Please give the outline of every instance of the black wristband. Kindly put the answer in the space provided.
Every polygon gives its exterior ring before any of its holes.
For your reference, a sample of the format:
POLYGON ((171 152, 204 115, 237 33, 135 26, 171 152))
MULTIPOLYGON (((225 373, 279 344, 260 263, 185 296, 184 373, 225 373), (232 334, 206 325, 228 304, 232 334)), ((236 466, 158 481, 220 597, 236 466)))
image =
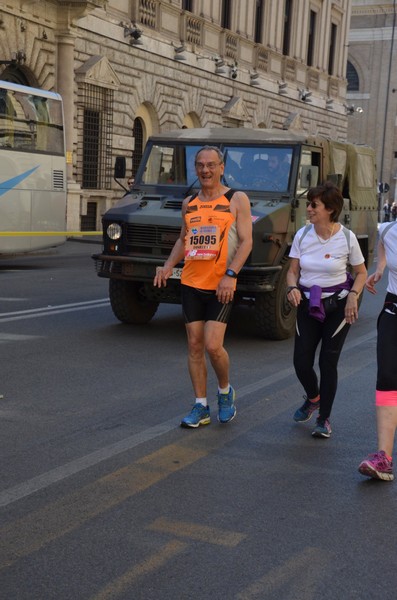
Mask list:
POLYGON ((298 289, 299 291, 299 287, 297 286, 288 286, 286 289, 286 293, 287 295, 294 289, 298 289))
POLYGON ((233 278, 237 278, 237 273, 231 269, 227 268, 229 269, 226 269, 225 274, 226 275, 233 278))

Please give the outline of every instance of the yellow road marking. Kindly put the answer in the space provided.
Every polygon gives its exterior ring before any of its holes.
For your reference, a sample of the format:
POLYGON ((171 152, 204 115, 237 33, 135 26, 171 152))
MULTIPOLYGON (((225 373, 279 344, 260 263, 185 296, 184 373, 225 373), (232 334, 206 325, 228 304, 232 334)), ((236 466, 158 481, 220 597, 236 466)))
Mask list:
POLYGON ((169 543, 157 553, 149 557, 113 581, 100 592, 89 600, 114 600, 116 596, 120 595, 126 592, 130 586, 134 584, 138 578, 147 575, 166 564, 169 560, 182 552, 189 544, 176 540, 169 543))
POLYGON ((131 464, 64 496, 58 500, 6 525, 0 529, 0 569, 12 564, 22 557, 39 550, 47 544, 78 528, 89 520, 120 504, 127 499, 143 491, 210 454, 258 425, 258 413, 265 414, 266 421, 285 409, 276 403, 272 404, 265 398, 249 406, 244 412, 244 418, 238 423, 238 427, 229 426, 219 431, 210 432, 206 430, 191 432, 183 432, 184 441, 178 444, 170 444, 142 458, 131 464))
POLYGON ((240 593, 235 596, 236 600, 261 600, 270 596, 277 595, 277 590, 290 582, 290 592, 295 592, 295 595, 291 594, 291 597, 302 598, 302 590, 304 587, 304 600, 311 600, 318 597, 319 592, 318 587, 318 575, 326 566, 327 561, 323 551, 317 548, 308 547, 299 554, 294 556, 287 560, 280 566, 271 570, 240 593))
POLYGON ((187 538, 207 543, 230 547, 236 547, 247 535, 235 532, 226 532, 223 530, 215 528, 182 521, 172 521, 164 517, 160 517, 153 522, 148 528, 149 530, 172 534, 177 537, 187 538))
POLYGON ((7 237, 18 237, 22 236, 26 237, 45 236, 69 236, 73 235, 80 236, 86 236, 101 235, 104 233, 101 231, 20 231, 14 232, 4 231, 0 231, 0 236, 7 237))
POLYGON ((128 498, 145 490, 155 484, 207 455, 208 451, 196 450, 181 445, 171 444, 147 456, 88 485, 73 493, 66 495, 61 499, 38 510, 0 529, 0 569, 13 563, 20 558, 38 550, 46 544, 72 531, 90 519, 121 503, 128 498))

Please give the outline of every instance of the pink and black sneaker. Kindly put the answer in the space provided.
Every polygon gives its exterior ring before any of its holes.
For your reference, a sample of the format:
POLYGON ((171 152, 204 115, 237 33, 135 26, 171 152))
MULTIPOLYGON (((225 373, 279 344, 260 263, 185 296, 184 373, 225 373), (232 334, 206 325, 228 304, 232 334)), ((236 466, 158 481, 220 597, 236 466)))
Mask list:
POLYGON ((394 478, 392 466, 392 460, 389 460, 384 451, 380 451, 369 455, 365 460, 361 462, 358 468, 359 472, 364 475, 372 478, 387 481, 392 481, 394 478))
POLYGON ((316 421, 315 429, 311 432, 313 437, 324 438, 329 438, 332 432, 331 426, 329 420, 327 419, 323 419, 319 416, 316 421))
POLYGON ((301 407, 297 409, 294 414, 293 419, 297 422, 303 423, 309 420, 315 411, 319 409, 320 404, 319 400, 313 402, 304 395, 305 401, 301 407))

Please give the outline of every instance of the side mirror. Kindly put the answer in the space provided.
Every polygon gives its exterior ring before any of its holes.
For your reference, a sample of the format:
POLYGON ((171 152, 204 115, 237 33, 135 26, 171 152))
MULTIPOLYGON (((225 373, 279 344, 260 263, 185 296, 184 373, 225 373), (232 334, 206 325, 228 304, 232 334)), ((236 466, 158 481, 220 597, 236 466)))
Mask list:
POLYGON ((303 188, 315 187, 318 182, 318 176, 319 170, 317 166, 311 165, 303 165, 301 169, 301 176, 300 187, 303 188))
POLYGON ((123 156, 117 156, 115 160, 114 173, 114 179, 121 179, 125 178, 126 174, 126 158, 123 156))

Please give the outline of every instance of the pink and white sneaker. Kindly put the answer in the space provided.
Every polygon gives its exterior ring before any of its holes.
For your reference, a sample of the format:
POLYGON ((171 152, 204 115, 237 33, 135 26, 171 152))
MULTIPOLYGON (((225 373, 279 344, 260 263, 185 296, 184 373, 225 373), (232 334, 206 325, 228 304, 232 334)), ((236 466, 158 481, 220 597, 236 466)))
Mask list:
POLYGON ((361 462, 358 468, 359 472, 364 475, 372 478, 387 481, 392 481, 394 478, 392 466, 392 461, 388 459, 384 451, 379 451, 379 452, 371 454, 365 460, 361 462))

